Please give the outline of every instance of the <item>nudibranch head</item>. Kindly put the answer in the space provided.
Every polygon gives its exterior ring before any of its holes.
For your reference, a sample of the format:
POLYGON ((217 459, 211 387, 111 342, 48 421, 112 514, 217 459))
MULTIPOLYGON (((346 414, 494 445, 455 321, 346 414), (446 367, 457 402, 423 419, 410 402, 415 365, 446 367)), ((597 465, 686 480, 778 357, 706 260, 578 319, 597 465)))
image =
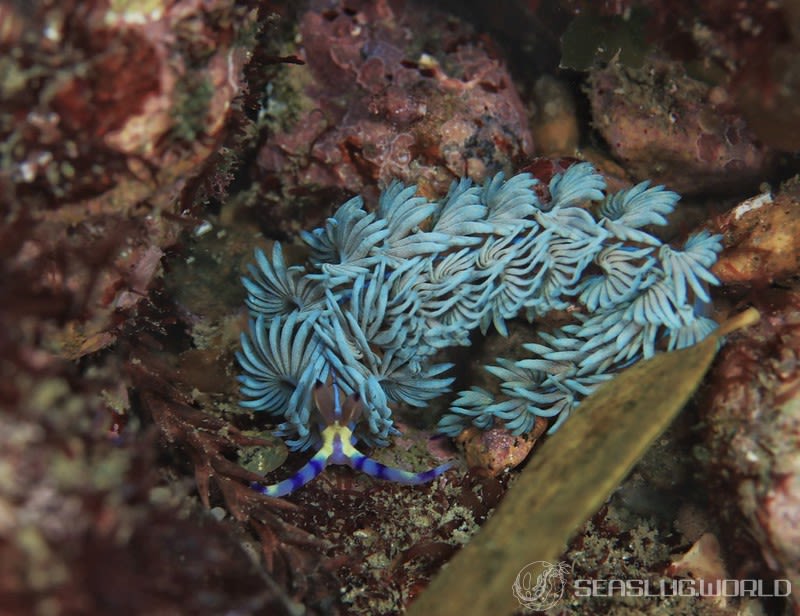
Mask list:
POLYGON ((355 438, 352 431, 361 416, 362 410, 358 394, 351 394, 343 399, 344 395, 333 376, 329 383, 316 382, 313 393, 315 404, 325 425, 321 431, 322 445, 307 463, 290 478, 272 485, 265 485, 255 482, 251 484, 254 489, 266 495, 276 497, 284 496, 303 486, 318 476, 330 464, 346 465, 376 478, 412 485, 429 482, 442 474, 451 467, 449 462, 429 470, 417 473, 385 466, 362 453, 355 446, 355 438))

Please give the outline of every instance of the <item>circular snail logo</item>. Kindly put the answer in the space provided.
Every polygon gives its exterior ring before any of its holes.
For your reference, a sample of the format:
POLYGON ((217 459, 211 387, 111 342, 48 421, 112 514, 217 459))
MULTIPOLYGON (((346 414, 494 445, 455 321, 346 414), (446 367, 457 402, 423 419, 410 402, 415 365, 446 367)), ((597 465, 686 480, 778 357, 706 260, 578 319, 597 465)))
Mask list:
POLYGON ((568 563, 562 561, 554 564, 546 561, 536 561, 526 565, 519 572, 512 587, 512 592, 523 608, 534 611, 544 611, 556 605, 562 598, 570 568, 568 563))

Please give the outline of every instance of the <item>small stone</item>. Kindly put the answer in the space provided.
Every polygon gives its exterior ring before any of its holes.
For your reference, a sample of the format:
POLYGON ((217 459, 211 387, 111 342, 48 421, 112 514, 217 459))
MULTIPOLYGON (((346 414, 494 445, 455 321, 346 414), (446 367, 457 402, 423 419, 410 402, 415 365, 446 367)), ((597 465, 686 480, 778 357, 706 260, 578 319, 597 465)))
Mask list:
POLYGON ((466 429, 455 440, 464 447, 467 463, 470 468, 476 467, 494 477, 517 466, 525 460, 539 437, 543 434, 547 427, 547 420, 537 417, 535 426, 531 433, 519 436, 515 436, 508 430, 504 428, 494 428, 487 430, 482 430, 472 427, 466 429))

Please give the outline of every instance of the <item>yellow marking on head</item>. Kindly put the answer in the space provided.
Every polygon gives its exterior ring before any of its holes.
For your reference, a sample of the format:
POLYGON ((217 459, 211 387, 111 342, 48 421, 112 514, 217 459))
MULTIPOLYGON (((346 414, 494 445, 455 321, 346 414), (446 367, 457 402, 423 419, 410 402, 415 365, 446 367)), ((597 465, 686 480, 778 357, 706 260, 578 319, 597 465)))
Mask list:
POLYGON ((347 425, 342 425, 337 421, 323 428, 321 435, 323 442, 319 452, 323 454, 326 458, 334 453, 334 447, 337 436, 340 440, 342 445, 341 449, 343 453, 348 456, 352 453, 360 453, 351 445, 352 431, 347 425))
POLYGON ((323 454, 327 458, 334 452, 334 444, 335 438, 339 432, 336 424, 325 427, 321 434, 323 442, 322 445, 318 451, 318 454, 323 454))

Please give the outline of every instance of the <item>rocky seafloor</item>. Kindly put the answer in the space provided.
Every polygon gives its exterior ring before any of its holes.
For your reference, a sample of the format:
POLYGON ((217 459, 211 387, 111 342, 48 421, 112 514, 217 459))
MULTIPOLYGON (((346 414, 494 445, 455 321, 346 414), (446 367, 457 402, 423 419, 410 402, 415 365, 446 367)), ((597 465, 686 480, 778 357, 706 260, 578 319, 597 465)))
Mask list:
MULTIPOLYGON (((788 580, 800 592, 800 302, 800 256, 800 9, 795 2, 722 2, 535 0, 460 3, 396 1, 75 0, 58 3, 0 2, 0 563, 0 614, 396 614, 406 609, 448 559, 478 531, 536 447, 537 438, 468 430, 452 443, 431 433, 448 400, 435 400, 428 411, 397 409, 402 436, 374 456, 388 464, 424 466, 452 456, 456 467, 431 485, 412 487, 383 483, 338 466, 286 499, 268 499, 248 488, 250 480, 285 478, 306 460, 272 435, 270 418, 240 409, 235 355, 247 318, 240 278, 255 251, 280 241, 294 263, 307 256, 297 231, 318 226, 335 207, 357 193, 373 208, 380 189, 395 178, 414 184, 425 198, 440 198, 454 179, 530 170, 544 181, 576 160, 591 161, 615 191, 647 178, 685 195, 663 238, 680 239, 701 228, 723 235, 724 249, 713 271, 722 284, 711 291, 718 320, 751 304, 762 313, 760 324, 730 337, 693 401, 562 555, 576 579, 788 580)), ((800 610, 800 597, 616 596, 565 599, 552 614, 789 614, 800 610)), ((464 387, 485 378, 477 367, 531 340, 536 327, 519 320, 505 339, 491 332, 449 356, 464 387)))

